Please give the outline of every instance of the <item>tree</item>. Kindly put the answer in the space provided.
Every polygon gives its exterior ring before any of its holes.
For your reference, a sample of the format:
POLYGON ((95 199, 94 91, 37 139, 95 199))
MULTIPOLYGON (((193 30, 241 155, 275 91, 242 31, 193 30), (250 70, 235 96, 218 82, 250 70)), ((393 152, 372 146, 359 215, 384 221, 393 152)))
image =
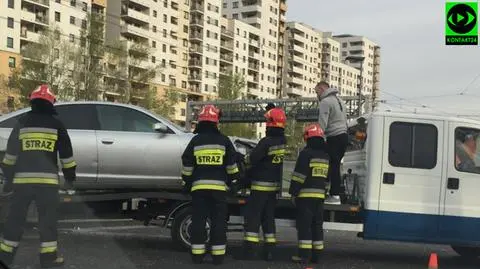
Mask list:
POLYGON ((159 99, 156 88, 150 91, 150 95, 145 99, 149 100, 148 106, 146 108, 151 110, 156 113, 168 119, 173 121, 175 114, 176 106, 180 100, 181 94, 173 88, 165 89, 163 96, 159 99))
POLYGON ((104 32, 104 16, 101 14, 89 13, 80 33, 80 46, 75 50, 73 62, 75 72, 73 76, 76 100, 98 100, 103 89, 103 78, 104 74, 103 61, 105 55, 104 32))
POLYGON ((287 119, 287 122, 285 130, 285 134, 287 138, 287 154, 285 157, 286 160, 296 160, 298 156, 299 151, 304 147, 305 143, 303 139, 303 134, 304 124, 295 121, 295 119, 287 119))
POLYGON ((36 88, 41 83, 46 83, 51 85, 59 100, 68 100, 74 98, 72 75, 73 77, 72 66, 72 62, 75 52, 75 46, 64 38, 59 28, 55 27, 51 29, 44 30, 39 37, 38 43, 30 43, 20 50, 23 58, 18 76, 12 78, 14 87, 20 89, 21 99, 24 103, 28 103, 28 96, 32 90, 36 88))
POLYGON ((146 107, 150 104, 152 104, 152 100, 148 100, 148 98, 155 98, 156 95, 152 94, 153 88, 152 83, 157 73, 161 70, 160 66, 147 64, 149 57, 151 54, 148 44, 135 42, 120 41, 106 47, 106 61, 108 64, 106 71, 107 75, 105 87, 106 91, 112 92, 120 94, 120 101, 124 103, 141 103, 139 104, 146 107))
MULTIPOLYGON (((233 74, 225 75, 221 75, 219 79, 218 87, 219 91, 219 96, 218 96, 220 100, 234 100, 239 98, 242 90, 244 89, 246 84, 244 78, 238 72, 233 74)), ((252 124, 244 123, 220 123, 219 128, 225 135, 242 137, 249 138, 256 138, 255 129, 252 124)))

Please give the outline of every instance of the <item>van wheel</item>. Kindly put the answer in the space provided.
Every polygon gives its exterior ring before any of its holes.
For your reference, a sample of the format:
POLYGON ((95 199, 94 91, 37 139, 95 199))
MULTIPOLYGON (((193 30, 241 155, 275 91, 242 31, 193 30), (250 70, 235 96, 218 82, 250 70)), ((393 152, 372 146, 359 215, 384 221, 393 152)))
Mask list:
MULTIPOLYGON (((179 211, 174 217, 171 229, 171 237, 175 246, 183 250, 190 250, 191 246, 191 242, 192 216, 192 209, 190 206, 179 211)), ((207 242, 209 241, 210 229, 210 221, 207 217, 206 229, 207 233, 207 242)))
POLYGON ((457 246, 451 246, 454 251, 458 254, 463 257, 470 258, 476 258, 480 256, 480 249, 479 247, 475 247, 457 246))

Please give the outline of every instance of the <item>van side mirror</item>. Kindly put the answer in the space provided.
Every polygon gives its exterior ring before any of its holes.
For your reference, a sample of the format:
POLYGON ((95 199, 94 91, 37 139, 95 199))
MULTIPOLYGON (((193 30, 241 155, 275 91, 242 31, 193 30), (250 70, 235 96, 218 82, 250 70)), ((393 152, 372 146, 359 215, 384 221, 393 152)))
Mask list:
POLYGON ((153 127, 154 130, 160 133, 167 133, 168 131, 168 127, 162 123, 155 123, 153 127))

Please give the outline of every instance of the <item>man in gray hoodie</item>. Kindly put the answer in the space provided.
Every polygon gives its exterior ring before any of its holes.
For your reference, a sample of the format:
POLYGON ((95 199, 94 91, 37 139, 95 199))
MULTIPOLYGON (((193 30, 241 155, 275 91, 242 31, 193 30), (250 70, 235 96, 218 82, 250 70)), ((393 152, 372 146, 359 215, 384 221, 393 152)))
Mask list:
POLYGON ((330 192, 330 196, 325 201, 326 204, 341 204, 340 193, 341 180, 340 167, 341 161, 344 156, 348 142, 346 106, 344 102, 337 96, 338 92, 336 89, 330 88, 328 82, 320 81, 315 88, 319 101, 319 123, 324 131, 327 138, 328 151, 330 158, 328 177, 331 185, 330 192))

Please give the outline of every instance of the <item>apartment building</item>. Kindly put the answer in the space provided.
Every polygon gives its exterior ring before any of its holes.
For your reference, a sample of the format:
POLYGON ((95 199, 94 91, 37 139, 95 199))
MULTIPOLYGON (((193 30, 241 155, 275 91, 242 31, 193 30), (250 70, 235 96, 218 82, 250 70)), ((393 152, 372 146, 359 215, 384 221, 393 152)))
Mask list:
MULTIPOLYGON (((89 12, 101 16, 105 15, 106 4, 106 0, 87 0, 83 1, 73 0, 57 0, 53 1, 45 0, 8 0, 1 3, 0 12, 3 16, 0 19, 0 39, 3 40, 0 44, 0 63, 7 63, 0 66, 0 76, 7 79, 13 69, 18 67, 21 63, 21 53, 27 44, 38 42, 42 32, 53 27, 60 29, 61 34, 60 37, 66 39, 75 44, 79 44, 79 38, 81 30, 88 27, 87 22, 89 12)), ((98 20, 100 27, 104 27, 103 20, 98 20)))
POLYGON ((314 88, 319 81, 323 80, 329 83, 332 87, 337 88, 342 96, 354 96, 358 93, 357 86, 357 82, 360 76, 360 70, 341 61, 341 56, 340 43, 336 40, 332 38, 332 33, 328 32, 323 32, 303 23, 297 22, 287 22, 287 48, 285 64, 286 72, 284 83, 285 92, 287 97, 311 97, 315 96, 314 88))
POLYGON ((312 27, 302 23, 296 22, 288 22, 286 27, 287 39, 286 45, 287 49, 285 62, 286 74, 284 80, 284 95, 291 98, 302 97, 311 97, 316 95, 314 89, 320 78, 320 61, 319 52, 322 39, 322 33, 312 27))
POLYGON ((362 86, 362 94, 371 96, 376 95, 379 89, 380 75, 380 47, 374 42, 363 36, 349 35, 337 35, 332 37, 341 44, 341 56, 342 62, 345 62, 352 66, 356 67, 358 69, 363 69, 362 75, 363 79, 362 86), (364 57, 363 62, 357 58, 359 58, 364 57))
POLYGON ((250 98, 274 98, 279 95, 277 92, 281 83, 278 75, 283 73, 278 71, 279 51, 284 48, 279 48, 280 38, 279 23, 281 17, 285 22, 286 1, 274 0, 224 0, 222 13, 225 18, 239 20, 260 30, 258 36, 252 33, 249 37, 249 48, 255 57, 257 53, 262 57, 262 62, 257 61, 258 58, 250 56, 248 59, 250 71, 253 72, 260 68, 264 70, 260 75, 259 83, 260 87, 256 89, 254 83, 249 84, 250 98), (281 2, 283 10, 281 13, 280 6, 281 2))

